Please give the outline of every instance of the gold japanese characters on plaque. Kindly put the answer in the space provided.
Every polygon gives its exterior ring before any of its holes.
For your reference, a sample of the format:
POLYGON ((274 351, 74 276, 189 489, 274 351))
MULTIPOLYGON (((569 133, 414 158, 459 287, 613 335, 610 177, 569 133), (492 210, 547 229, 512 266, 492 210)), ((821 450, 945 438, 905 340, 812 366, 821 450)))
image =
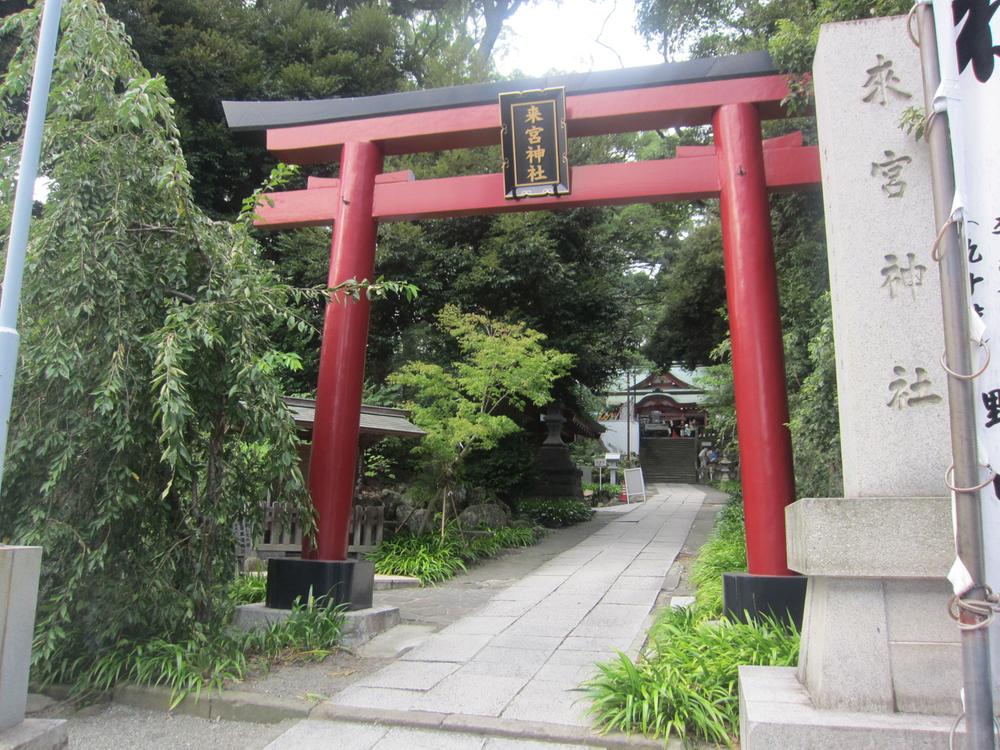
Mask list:
POLYGON ((570 171, 568 162, 565 105, 565 89, 560 87, 532 91, 501 93, 499 97, 501 116, 501 142, 504 167, 505 197, 509 199, 544 196, 565 195, 570 194, 570 171))

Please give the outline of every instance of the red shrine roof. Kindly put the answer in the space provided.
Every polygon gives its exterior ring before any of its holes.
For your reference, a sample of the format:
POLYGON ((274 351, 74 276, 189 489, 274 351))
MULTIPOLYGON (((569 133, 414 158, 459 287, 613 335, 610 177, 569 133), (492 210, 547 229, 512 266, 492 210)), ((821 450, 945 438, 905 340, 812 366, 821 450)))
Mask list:
POLYGON ((687 389, 693 389, 692 385, 682 380, 670 372, 653 373, 634 385, 632 390, 650 390, 687 389))

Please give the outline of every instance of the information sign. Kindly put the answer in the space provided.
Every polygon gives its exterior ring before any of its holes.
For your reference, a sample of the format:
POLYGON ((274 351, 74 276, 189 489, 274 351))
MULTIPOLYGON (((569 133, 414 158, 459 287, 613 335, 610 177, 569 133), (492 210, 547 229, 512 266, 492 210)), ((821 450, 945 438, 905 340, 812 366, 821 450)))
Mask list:
POLYGON ((630 469, 625 469, 623 473, 625 486, 626 501, 631 502, 632 497, 641 496, 642 500, 646 501, 646 495, 644 485, 644 480, 641 468, 634 468, 630 469))

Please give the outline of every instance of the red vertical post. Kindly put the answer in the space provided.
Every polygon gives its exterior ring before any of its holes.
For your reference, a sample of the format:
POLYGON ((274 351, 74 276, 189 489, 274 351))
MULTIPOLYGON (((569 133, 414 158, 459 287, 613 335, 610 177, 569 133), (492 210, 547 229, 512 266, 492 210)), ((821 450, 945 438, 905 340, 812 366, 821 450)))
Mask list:
MULTIPOLYGON (((344 560, 347 556, 350 513, 353 497, 370 303, 363 297, 358 301, 330 301, 326 307, 320 358, 311 458, 308 485, 318 516, 316 548, 308 551, 310 556, 322 560, 344 560)), ((353 142, 343 145, 340 172, 340 189, 333 232, 328 282, 330 287, 349 279, 364 280, 373 277, 377 226, 372 216, 375 178, 382 168, 382 154, 375 144, 368 142, 353 142)))
POLYGON ((769 207, 765 178, 759 114, 753 105, 742 103, 721 106, 712 118, 721 185, 720 203, 742 481, 745 510, 749 573, 764 575, 788 575, 783 508, 794 500, 794 483, 783 350, 769 207))

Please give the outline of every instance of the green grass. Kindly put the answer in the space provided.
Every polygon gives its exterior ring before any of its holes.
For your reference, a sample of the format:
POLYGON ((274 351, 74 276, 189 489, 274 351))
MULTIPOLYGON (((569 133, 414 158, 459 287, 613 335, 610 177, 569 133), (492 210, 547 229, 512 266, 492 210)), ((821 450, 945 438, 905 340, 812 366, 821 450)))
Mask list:
POLYGON ((647 646, 635 661, 622 653, 612 662, 598 665, 600 674, 585 685, 592 702, 590 710, 599 729, 641 733, 664 740, 673 734, 685 742, 698 739, 734 746, 737 740, 739 719, 737 676, 739 664, 789 666, 796 664, 800 635, 788 624, 771 620, 747 624, 722 619, 722 573, 746 569, 743 506, 737 487, 727 487, 734 499, 721 513, 709 541, 700 549, 689 578, 696 586, 696 604, 689 610, 665 609, 649 632, 647 646))
POLYGON ((438 534, 427 534, 418 536, 401 535, 382 542, 374 552, 366 556, 374 562, 376 573, 387 575, 403 575, 418 578, 423 585, 438 583, 466 570, 468 565, 500 554, 507 549, 529 546, 539 539, 540 533, 532 528, 507 527, 489 530, 489 534, 464 536, 454 525, 448 525, 444 539, 438 534))
POLYGON ((202 692, 221 691, 226 684, 243 680, 252 670, 268 668, 273 662, 323 659, 336 648, 343 628, 343 607, 328 607, 311 600, 294 607, 289 618, 283 622, 243 633, 228 630, 196 633, 188 639, 175 642, 159 639, 141 643, 122 641, 95 662, 84 681, 90 692, 106 691, 122 681, 171 688, 171 709, 191 694, 200 699, 202 692))

